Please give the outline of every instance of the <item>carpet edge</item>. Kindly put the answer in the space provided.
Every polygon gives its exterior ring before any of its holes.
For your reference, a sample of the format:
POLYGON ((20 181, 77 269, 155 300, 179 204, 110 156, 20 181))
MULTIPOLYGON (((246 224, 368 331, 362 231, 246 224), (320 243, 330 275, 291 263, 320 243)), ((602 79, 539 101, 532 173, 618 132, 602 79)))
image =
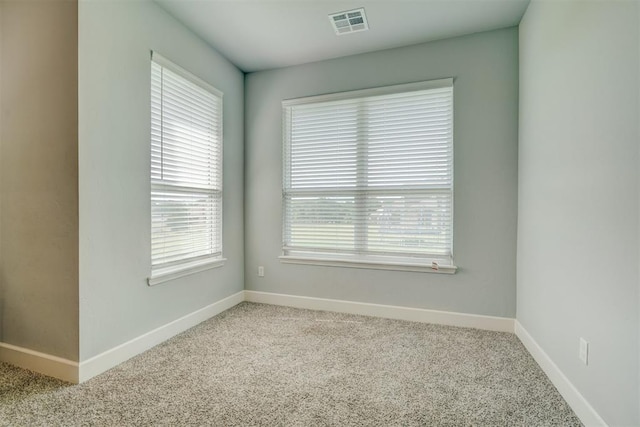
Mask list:
POLYGON ((0 361, 5 362, 18 367, 36 372, 72 383, 78 383, 78 362, 45 353, 6 343, 0 341, 0 361))
POLYGON ((607 427, 606 423, 586 399, 553 361, 549 356, 517 319, 515 321, 515 333, 524 346, 565 400, 585 426, 598 426, 607 427))
POLYGON ((229 309, 245 300, 244 291, 240 291, 229 296, 157 328, 84 361, 79 362, 78 375, 78 383, 86 381, 163 342, 182 332, 187 330, 208 319, 229 309))
POLYGON ((249 290, 245 290, 245 301, 315 310, 320 310, 401 320, 461 327, 465 327, 502 332, 514 332, 514 318, 509 318, 462 313, 416 308, 331 299, 273 293, 249 290))

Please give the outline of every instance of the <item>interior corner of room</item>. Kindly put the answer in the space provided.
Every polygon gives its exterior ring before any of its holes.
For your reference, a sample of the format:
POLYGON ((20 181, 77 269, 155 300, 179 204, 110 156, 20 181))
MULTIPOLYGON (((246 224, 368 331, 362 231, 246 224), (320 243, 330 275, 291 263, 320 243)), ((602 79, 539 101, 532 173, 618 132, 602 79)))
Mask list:
MULTIPOLYGON (((584 425, 640 425, 640 6, 636 0, 554 2, 531 0, 516 23, 504 27, 367 52, 276 66, 277 54, 260 65, 236 59, 185 23, 195 16, 179 13, 176 0, 112 1, 1 1, 0 6, 0 360, 77 383, 83 382, 244 301, 434 323, 515 333, 584 425), (453 243, 456 274, 432 274, 399 268, 349 268, 329 263, 282 263, 283 189, 283 100, 440 79, 454 78, 453 243), (222 203, 224 263, 149 287, 151 250, 149 158, 150 51, 158 51, 224 94, 222 203)), ((367 32, 338 37, 361 37, 367 32)))

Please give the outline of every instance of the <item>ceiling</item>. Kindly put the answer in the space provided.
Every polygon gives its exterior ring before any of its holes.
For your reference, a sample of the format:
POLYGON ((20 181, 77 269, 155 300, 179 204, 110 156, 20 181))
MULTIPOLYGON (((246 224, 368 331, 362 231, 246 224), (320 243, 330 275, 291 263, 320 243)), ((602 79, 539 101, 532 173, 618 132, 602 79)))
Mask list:
POLYGON ((349 1, 321 0, 155 0, 158 4, 191 29, 241 69, 246 72, 277 68, 407 45, 517 25, 525 11, 530 0, 371 0, 349 1), (370 30, 336 36, 328 18, 328 14, 365 7, 370 30))

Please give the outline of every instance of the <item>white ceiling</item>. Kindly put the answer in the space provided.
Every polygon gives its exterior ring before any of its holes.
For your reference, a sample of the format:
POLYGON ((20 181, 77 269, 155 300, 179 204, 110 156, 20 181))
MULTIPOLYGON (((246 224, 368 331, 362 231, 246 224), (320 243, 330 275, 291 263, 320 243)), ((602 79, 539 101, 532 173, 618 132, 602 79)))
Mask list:
POLYGON ((353 1, 317 0, 155 0, 167 11, 190 28, 217 50, 244 71, 248 72, 281 67, 413 44, 434 40, 517 25, 530 0, 365 0, 353 1), (338 36, 334 33, 328 18, 328 14, 361 7, 365 8, 370 30, 338 36))

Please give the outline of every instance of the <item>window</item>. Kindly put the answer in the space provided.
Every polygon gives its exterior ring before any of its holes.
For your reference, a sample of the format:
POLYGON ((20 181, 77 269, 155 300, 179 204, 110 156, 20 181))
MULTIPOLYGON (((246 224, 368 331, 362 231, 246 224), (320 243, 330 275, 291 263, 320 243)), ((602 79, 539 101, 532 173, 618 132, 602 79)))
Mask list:
POLYGON ((222 252, 222 93, 154 52, 151 64, 151 272, 150 285, 220 265, 223 261, 222 252))
POLYGON ((422 271, 454 272, 452 249, 453 229, 453 79, 442 80, 283 101, 284 166, 283 177, 283 262, 289 262, 422 271))

